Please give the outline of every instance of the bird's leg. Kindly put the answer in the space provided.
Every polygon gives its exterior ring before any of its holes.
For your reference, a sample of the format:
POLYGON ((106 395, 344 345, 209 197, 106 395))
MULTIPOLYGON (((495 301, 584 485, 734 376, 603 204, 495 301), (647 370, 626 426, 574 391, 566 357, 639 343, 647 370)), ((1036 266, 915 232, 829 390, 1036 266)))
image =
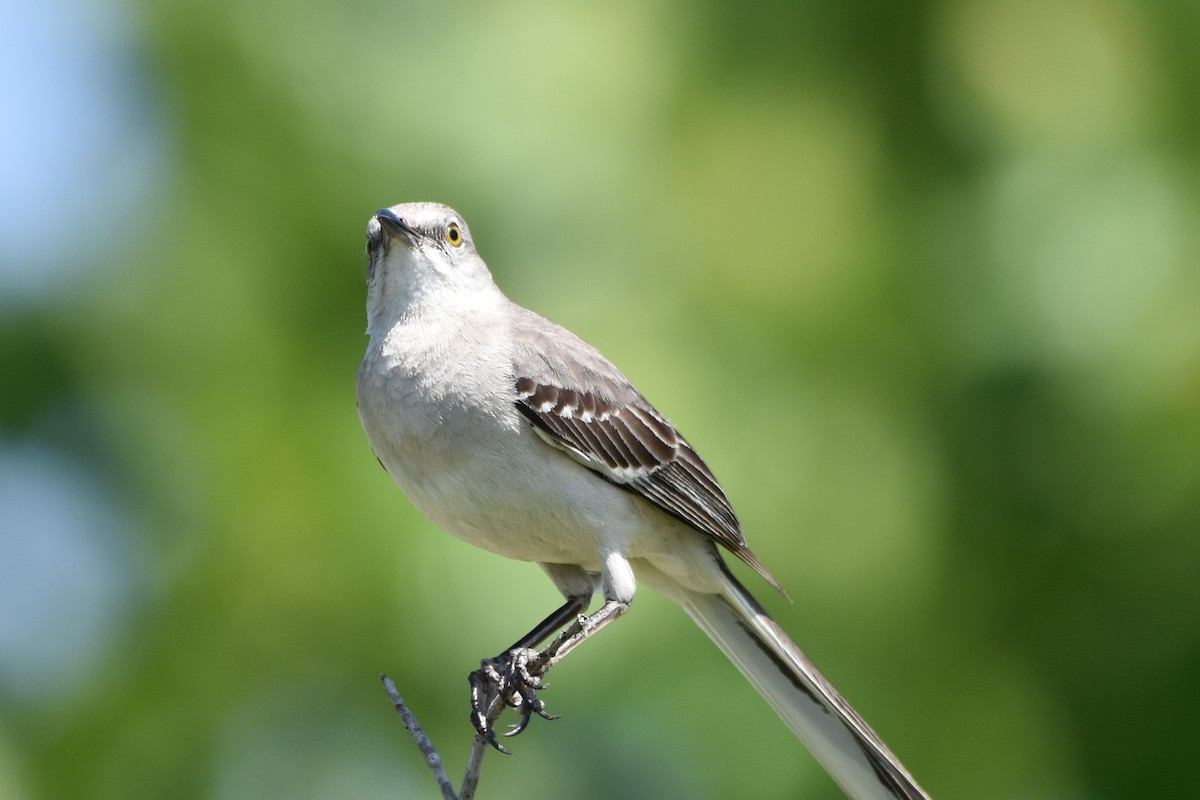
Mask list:
POLYGON ((470 673, 469 680, 471 691, 471 720, 479 735, 498 750, 505 753, 510 752, 497 742, 493 725, 495 713, 491 708, 498 698, 504 706, 514 707, 522 714, 521 720, 509 735, 514 735, 524 729, 532 713, 550 719, 555 718, 545 712, 543 703, 536 696, 536 690, 542 687, 540 676, 545 672, 530 673, 529 664, 539 655, 533 648, 572 619, 578 620, 590 601, 590 595, 576 595, 568 598, 565 603, 536 626, 527 634, 498 656, 482 661, 480 669, 470 673))
POLYGON ((583 641, 624 613, 629 607, 628 601, 608 600, 593 614, 586 616, 577 614, 586 604, 588 598, 572 598, 513 647, 495 658, 482 661, 481 669, 471 674, 472 700, 472 720, 479 734, 500 752, 510 752, 497 742, 488 714, 493 698, 499 696, 505 704, 517 710, 522 718, 504 735, 515 736, 524 730, 534 713, 548 720, 558 718, 546 712, 544 704, 536 695, 537 690, 543 688, 541 678, 559 661, 583 641), (539 652, 529 648, 549 635, 547 631, 558 627, 572 616, 576 616, 575 621, 564 629, 546 648, 539 652))
POLYGON ((572 650, 593 634, 629 610, 629 602, 609 599, 597 611, 588 616, 579 616, 575 623, 565 629, 543 650, 538 654, 532 665, 534 674, 542 675, 572 650))

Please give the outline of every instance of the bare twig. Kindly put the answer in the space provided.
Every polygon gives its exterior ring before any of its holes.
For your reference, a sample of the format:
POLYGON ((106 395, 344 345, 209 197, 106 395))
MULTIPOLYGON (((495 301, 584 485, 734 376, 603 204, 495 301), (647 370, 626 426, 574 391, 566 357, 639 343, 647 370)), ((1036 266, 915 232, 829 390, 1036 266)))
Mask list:
POLYGON ((446 773, 440 756, 410 710, 404 702, 392 680, 386 675, 380 676, 389 698, 407 730, 413 738, 433 773, 441 791, 443 800, 462 800, 455 791, 446 773))
MULTIPOLYGON (((381 679, 388 696, 405 727, 413 738, 434 775, 444 800, 473 800, 480 778, 483 760, 490 747, 487 741, 480 735, 475 736, 460 791, 456 793, 446 773, 442 759, 402 698, 394 682, 386 675, 381 675, 381 679)), ((488 723, 493 725, 505 708, 502 698, 497 695, 490 700, 487 710, 488 723)))
MULTIPOLYGON (((491 746, 485 737, 477 733, 474 738, 460 791, 456 794, 445 770, 442 759, 400 695, 394 682, 386 675, 381 675, 381 681, 398 715, 418 746, 437 781, 444 800, 473 800, 478 787, 484 758, 491 746)), ((536 677, 543 677, 565 654, 561 649, 581 634, 581 625, 577 622, 565 630, 548 646, 537 654, 529 672, 536 677)), ((487 701, 486 711, 487 729, 491 730, 507 705, 502 695, 495 691, 487 701)), ((521 731, 522 725, 515 728, 515 732, 521 731)))

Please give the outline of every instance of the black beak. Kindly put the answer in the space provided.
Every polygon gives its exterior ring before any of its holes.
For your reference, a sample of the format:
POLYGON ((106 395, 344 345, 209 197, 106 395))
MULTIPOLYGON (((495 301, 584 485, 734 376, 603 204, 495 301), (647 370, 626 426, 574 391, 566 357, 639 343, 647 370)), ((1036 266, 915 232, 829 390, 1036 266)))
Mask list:
POLYGON ((406 225, 404 221, 389 209, 385 208, 377 211, 369 223, 367 229, 367 240, 366 249, 369 254, 387 252, 389 242, 394 238, 400 238, 411 245, 416 242, 418 235, 416 230, 406 225))
POLYGON ((402 219, 389 209, 385 208, 377 211, 375 216, 384 232, 388 235, 405 238, 411 241, 416 238, 417 232, 406 224, 402 219))

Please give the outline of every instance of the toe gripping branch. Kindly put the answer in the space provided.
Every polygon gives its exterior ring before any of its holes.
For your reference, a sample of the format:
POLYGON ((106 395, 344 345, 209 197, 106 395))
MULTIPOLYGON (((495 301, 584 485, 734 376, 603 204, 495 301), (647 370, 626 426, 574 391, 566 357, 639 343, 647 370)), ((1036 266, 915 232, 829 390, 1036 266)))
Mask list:
POLYGON ((530 649, 512 649, 493 658, 482 660, 480 669, 472 672, 469 678, 471 689, 471 718, 476 731, 491 745, 500 752, 509 753, 497 740, 493 725, 500 712, 507 706, 519 712, 520 719, 504 736, 515 736, 525 729, 533 714, 549 720, 558 718, 546 712, 544 703, 537 695, 537 691, 545 687, 541 679, 544 670, 537 651, 530 649))
POLYGON ((496 657, 483 660, 479 669, 470 674, 471 700, 471 721, 479 736, 499 752, 510 753, 496 738, 494 723, 506 707, 515 709, 521 717, 504 735, 515 736, 523 732, 534 714, 548 720, 558 719, 557 715, 549 714, 536 692, 547 687, 542 679, 549 669, 583 641, 625 612, 630 604, 609 599, 591 616, 580 615, 540 652, 531 647, 544 639, 548 634, 586 606, 586 598, 572 598, 515 645, 496 657))

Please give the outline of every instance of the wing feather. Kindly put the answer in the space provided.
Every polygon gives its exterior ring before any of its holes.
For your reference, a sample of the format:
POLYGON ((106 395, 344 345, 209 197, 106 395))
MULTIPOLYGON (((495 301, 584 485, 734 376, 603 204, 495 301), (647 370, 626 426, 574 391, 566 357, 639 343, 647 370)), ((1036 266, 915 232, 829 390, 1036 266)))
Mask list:
POLYGON ((777 589, 781 587, 747 547, 738 518, 716 479, 690 444, 640 395, 620 406, 597 393, 537 383, 533 378, 516 378, 516 406, 548 443, 565 451, 602 478, 645 499, 663 511, 709 537, 755 569, 777 589))
POLYGON ((518 346, 514 359, 515 406, 547 443, 564 451, 604 479, 639 496, 708 537, 746 562, 782 591, 778 583, 749 550, 736 515, 715 477, 694 449, 609 361, 581 340, 555 324, 522 309, 515 332, 518 346))

